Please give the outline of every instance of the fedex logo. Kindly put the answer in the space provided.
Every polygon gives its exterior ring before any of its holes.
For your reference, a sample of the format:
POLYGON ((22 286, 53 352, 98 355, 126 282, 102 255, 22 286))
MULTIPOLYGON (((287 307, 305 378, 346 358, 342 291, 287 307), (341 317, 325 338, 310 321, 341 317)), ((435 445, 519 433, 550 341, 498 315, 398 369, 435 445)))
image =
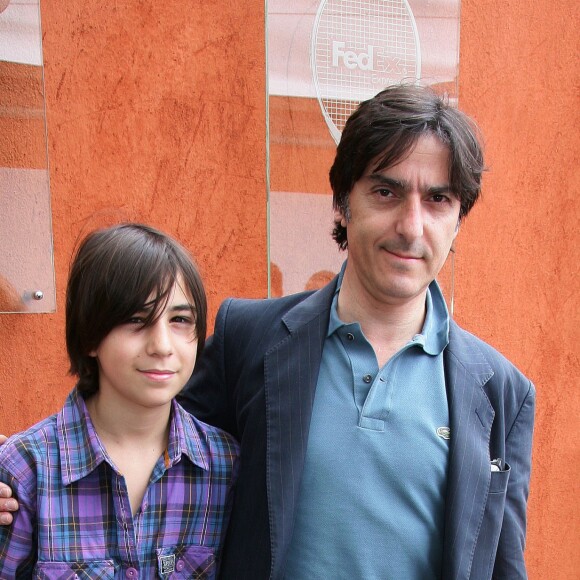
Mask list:
POLYGON ((358 67, 360 70, 369 71, 374 69, 374 48, 371 44, 367 48, 367 52, 362 52, 358 54, 350 50, 345 50, 345 42, 339 41, 333 41, 332 46, 332 66, 337 67, 339 66, 339 62, 341 59, 344 66, 349 69, 354 69, 358 67))

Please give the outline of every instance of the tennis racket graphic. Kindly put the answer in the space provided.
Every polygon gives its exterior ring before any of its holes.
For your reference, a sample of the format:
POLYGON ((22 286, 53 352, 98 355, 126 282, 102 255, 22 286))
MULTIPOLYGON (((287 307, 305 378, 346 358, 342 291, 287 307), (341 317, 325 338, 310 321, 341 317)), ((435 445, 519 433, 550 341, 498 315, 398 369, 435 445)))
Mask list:
POLYGON ((414 81, 420 78, 421 61, 419 39, 415 21, 407 0, 322 0, 317 13, 313 30, 311 50, 311 63, 316 93, 324 117, 333 139, 338 143, 345 122, 360 102, 373 96, 385 87, 405 81, 414 81))

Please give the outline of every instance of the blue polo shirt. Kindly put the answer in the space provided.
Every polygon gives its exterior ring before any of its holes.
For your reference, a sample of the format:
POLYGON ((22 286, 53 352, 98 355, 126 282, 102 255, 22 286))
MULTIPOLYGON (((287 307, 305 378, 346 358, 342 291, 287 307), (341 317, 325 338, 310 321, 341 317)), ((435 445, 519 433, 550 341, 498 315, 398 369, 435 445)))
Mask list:
POLYGON ((445 499, 449 445, 449 413, 445 384, 442 353, 448 342, 449 319, 446 304, 436 282, 429 286, 426 298, 426 317, 422 331, 404 346, 380 370, 373 350, 358 323, 344 324, 337 315, 338 288, 333 302, 316 391, 293 536, 287 561, 286 576, 288 580, 331 578, 378 580, 427 580, 441 576, 445 499))

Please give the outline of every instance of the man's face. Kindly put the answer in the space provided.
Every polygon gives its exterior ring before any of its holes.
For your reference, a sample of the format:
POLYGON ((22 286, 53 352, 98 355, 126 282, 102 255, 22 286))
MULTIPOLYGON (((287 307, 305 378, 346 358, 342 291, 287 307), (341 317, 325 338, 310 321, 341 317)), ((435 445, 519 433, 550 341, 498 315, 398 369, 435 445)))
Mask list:
POLYGON ((348 231, 348 260, 344 283, 348 284, 359 299, 379 303, 399 304, 415 300, 423 300, 427 286, 433 281, 445 262, 458 229, 460 202, 449 189, 449 149, 433 135, 427 134, 420 137, 408 156, 396 164, 386 169, 375 171, 376 161, 371 162, 360 179, 354 185, 349 196, 348 216, 338 209, 335 216, 348 231))

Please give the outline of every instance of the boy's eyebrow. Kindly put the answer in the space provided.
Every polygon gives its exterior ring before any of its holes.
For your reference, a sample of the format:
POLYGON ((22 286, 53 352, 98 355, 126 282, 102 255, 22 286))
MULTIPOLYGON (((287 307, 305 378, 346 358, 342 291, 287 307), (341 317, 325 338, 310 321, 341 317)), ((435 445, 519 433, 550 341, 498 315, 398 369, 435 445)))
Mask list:
MULTIPOLYGON (((170 312, 183 311, 187 311, 195 313, 195 307, 188 303, 172 305, 169 309, 170 312)), ((135 314, 146 314, 150 313, 153 309, 153 303, 147 304, 138 310, 137 310, 135 314)))
POLYGON ((171 312, 180 311, 186 311, 195 312, 195 310, 194 306, 188 303, 184 303, 186 304, 182 304, 174 305, 169 309, 171 312))

